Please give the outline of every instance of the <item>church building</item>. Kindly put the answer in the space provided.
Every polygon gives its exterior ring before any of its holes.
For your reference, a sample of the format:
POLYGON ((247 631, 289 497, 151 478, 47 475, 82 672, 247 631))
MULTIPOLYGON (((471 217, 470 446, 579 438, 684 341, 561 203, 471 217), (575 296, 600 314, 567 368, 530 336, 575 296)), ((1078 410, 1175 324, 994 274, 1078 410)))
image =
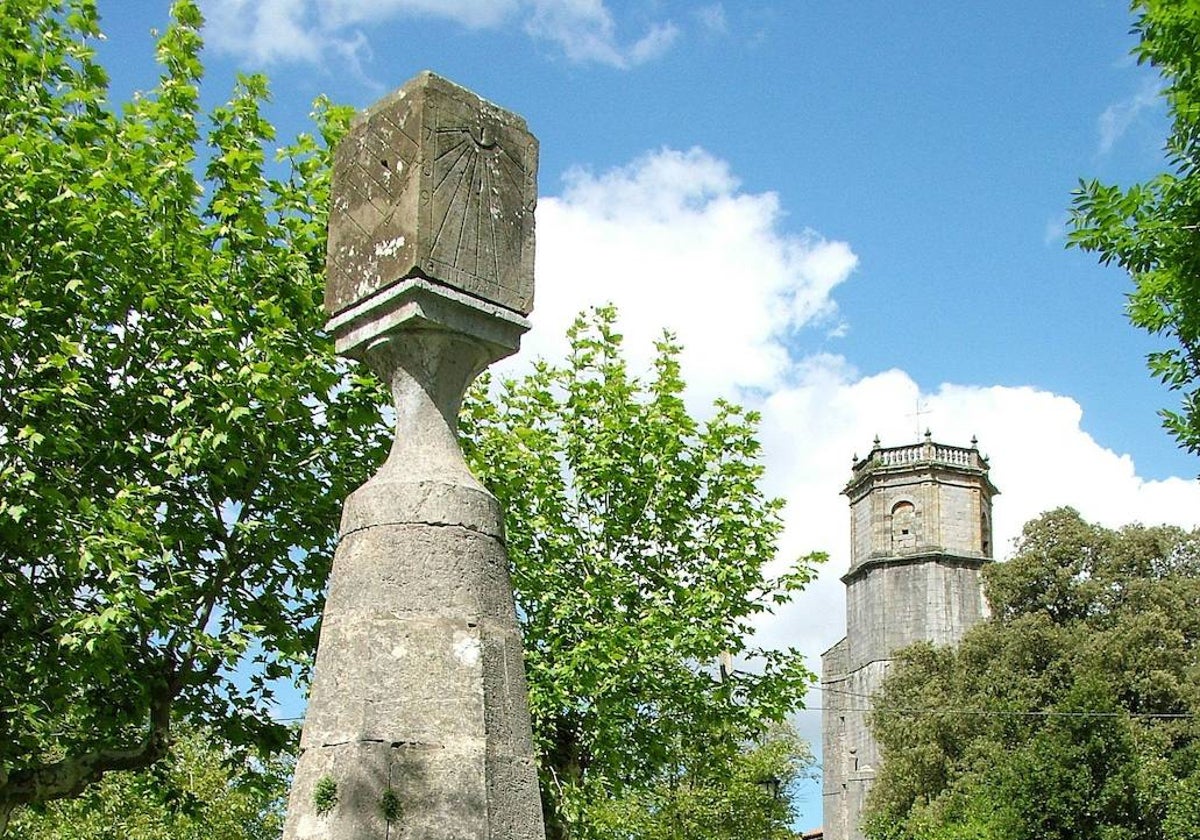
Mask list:
POLYGON ((927 431, 921 444, 882 448, 877 437, 868 456, 853 463, 852 476, 843 492, 849 499, 851 518, 851 563, 842 580, 846 587, 846 636, 822 655, 823 729, 823 816, 825 840, 862 840, 861 821, 867 793, 880 765, 879 751, 866 723, 872 695, 878 690, 897 650, 923 639, 941 645, 957 643, 967 629, 987 615, 981 582, 981 568, 992 560, 992 498, 999 493, 988 477, 988 464, 973 439, 969 449, 935 443, 927 431))

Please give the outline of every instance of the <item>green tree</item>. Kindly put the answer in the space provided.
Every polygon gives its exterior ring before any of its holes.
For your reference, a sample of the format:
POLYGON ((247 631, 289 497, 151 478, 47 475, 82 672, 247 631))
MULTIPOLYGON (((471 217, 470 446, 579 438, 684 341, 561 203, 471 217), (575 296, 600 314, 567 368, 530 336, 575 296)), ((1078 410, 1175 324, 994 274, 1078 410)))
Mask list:
POLYGON ((1173 127, 1165 145, 1169 170, 1149 181, 1126 189, 1093 181, 1082 181, 1074 196, 1069 244, 1097 253, 1104 264, 1115 263, 1130 274, 1135 284, 1126 309, 1132 324, 1170 340, 1170 345, 1148 355, 1151 373, 1182 395, 1180 409, 1162 411, 1165 426, 1184 448, 1200 455, 1200 60, 1200 3, 1195 0, 1138 0, 1131 5, 1138 16, 1134 28, 1141 40, 1133 52, 1140 63, 1148 63, 1160 70, 1173 127))
POLYGON ((1085 522, 1071 509, 1059 509, 1027 523, 1015 557, 985 570, 985 587, 993 617, 969 631, 958 648, 935 648, 925 643, 906 650, 876 698, 872 725, 883 749, 883 766, 869 800, 869 835, 882 840, 966 840, 999 837, 1035 840, 1179 840, 1200 836, 1195 796, 1200 760, 1200 540, 1200 531, 1132 526, 1113 531, 1085 522))
POLYGON ((752 620, 788 600, 811 576, 819 555, 804 557, 776 578, 768 574, 780 528, 780 501, 763 497, 755 414, 721 401, 705 423, 692 418, 684 405, 677 346, 668 335, 658 344, 653 373, 644 383, 628 373, 612 308, 600 308, 569 329, 570 353, 562 366, 539 362, 528 376, 503 382, 492 399, 485 399, 486 379, 465 403, 462 420, 467 458, 504 508, 518 613, 524 631, 534 731, 541 757, 543 799, 551 838, 604 836, 588 817, 593 802, 728 771, 741 751, 798 706, 811 677, 796 650, 772 651, 752 647, 752 620), (723 652, 756 663, 752 673, 715 667, 723 652))
POLYGON ((223 751, 210 734, 184 726, 177 734, 170 756, 146 772, 111 773, 76 797, 21 810, 14 815, 8 834, 14 840, 251 840, 279 840, 292 762, 284 757, 263 763, 238 758, 223 751))
MULTIPOLYGON (((274 132, 261 115, 266 80, 244 76, 229 102, 203 117, 198 108, 200 16, 192 0, 178 2, 157 49, 162 72, 158 87, 116 110, 107 101, 107 80, 90 46, 101 33, 92 0, 8 0, 0 5, 0 442, 0 834, 13 808, 78 796, 111 771, 145 771, 120 783, 157 785, 175 720, 204 727, 236 760, 250 747, 278 750, 289 733, 269 716, 273 685, 306 676, 343 498, 369 475, 391 438, 378 412, 386 398, 369 375, 338 363, 322 330, 321 295, 330 146, 344 129, 347 112, 318 103, 316 137, 302 136, 269 168, 264 151, 274 132)), ((573 354, 562 369, 542 364, 529 378, 505 384, 497 403, 471 402, 464 417, 472 457, 506 507, 520 613, 529 637, 531 696, 552 827, 586 836, 588 807, 606 797, 710 782, 746 760, 741 751, 797 706, 810 677, 795 651, 757 651, 747 643, 752 618, 786 600, 811 574, 812 556, 777 578, 766 575, 779 529, 778 502, 762 497, 754 416, 723 402, 703 424, 684 411, 675 345, 663 343, 653 379, 645 385, 627 376, 609 311, 572 331, 573 354), (758 663, 754 673, 720 672, 713 664, 723 651, 758 663)))
POLYGON ((177 2, 156 51, 163 72, 156 88, 116 110, 107 103, 107 80, 91 49, 101 30, 92 0, 5 0, 0 6, 0 470, 0 833, 13 806, 75 795, 108 771, 147 767, 166 754, 172 718, 190 718, 233 747, 281 748, 289 732, 269 717, 273 681, 303 676, 311 653, 342 500, 371 470, 389 437, 377 410, 381 397, 371 380, 347 374, 322 331, 321 296, 329 170, 326 152, 345 124, 346 112, 318 104, 319 136, 302 136, 281 153, 281 179, 270 179, 264 149, 274 133, 259 111, 268 91, 262 77, 243 76, 229 101, 203 117, 198 107, 200 16, 192 0, 177 2))
POLYGON ((790 825, 796 816, 789 790, 807 773, 813 762, 807 745, 787 726, 773 728, 764 741, 742 751, 716 774, 676 777, 648 789, 627 790, 622 796, 599 798, 589 804, 585 819, 596 835, 629 840, 795 840, 790 825))

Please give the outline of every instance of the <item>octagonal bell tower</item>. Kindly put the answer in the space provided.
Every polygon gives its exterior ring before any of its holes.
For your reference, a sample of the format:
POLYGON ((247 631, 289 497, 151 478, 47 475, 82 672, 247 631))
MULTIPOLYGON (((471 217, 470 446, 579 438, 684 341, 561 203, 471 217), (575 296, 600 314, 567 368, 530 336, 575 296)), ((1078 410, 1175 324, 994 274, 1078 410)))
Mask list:
POLYGON ((987 614, 979 572, 992 558, 992 498, 999 493, 988 477, 988 464, 973 440, 969 449, 938 444, 927 431, 921 444, 882 448, 877 437, 869 455, 853 464, 852 475, 843 492, 849 498, 851 517, 851 554, 849 571, 841 578, 846 587, 847 636, 822 656, 824 829, 827 840, 862 840, 861 819, 867 793, 879 767, 880 755, 866 722, 872 695, 878 690, 896 651, 918 640, 951 645, 987 614))

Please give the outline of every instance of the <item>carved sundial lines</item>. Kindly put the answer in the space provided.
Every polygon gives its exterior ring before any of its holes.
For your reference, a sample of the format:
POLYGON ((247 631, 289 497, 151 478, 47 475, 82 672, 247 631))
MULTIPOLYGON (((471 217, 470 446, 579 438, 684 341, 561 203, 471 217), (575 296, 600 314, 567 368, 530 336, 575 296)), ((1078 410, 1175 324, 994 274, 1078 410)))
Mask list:
POLYGON ((484 276, 479 267, 485 263, 481 258, 481 253, 485 247, 486 230, 483 223, 483 214, 489 205, 484 190, 487 172, 487 158, 483 155, 476 155, 475 168, 470 196, 475 205, 471 209, 471 227, 466 233, 466 240, 474 246, 469 251, 466 269, 477 276, 484 276))
POLYGON ((471 150, 468 143, 464 143, 454 147, 445 154, 449 154, 452 151, 459 151, 458 157, 454 161, 447 165, 434 186, 435 193, 441 190, 445 183, 446 179, 450 177, 455 171, 460 163, 470 155, 471 150))
MULTIPOLYGON (((471 163, 470 149, 468 144, 464 144, 466 147, 463 154, 457 158, 444 177, 439 180, 439 187, 434 192, 434 208, 438 216, 438 227, 432 239, 432 255, 437 258, 443 250, 442 240, 448 224, 454 214, 454 209, 459 205, 458 196, 463 189, 465 180, 463 176, 471 163), (451 193, 447 196, 443 194, 450 188, 447 184, 453 174, 458 174, 453 180, 451 193)), ((461 241, 461 227, 458 240, 461 241)))
POLYGON ((478 246, 473 254, 474 260, 474 266, 472 270, 477 276, 485 276, 485 272, 480 267, 485 264, 482 253, 485 247, 486 229, 484 223, 484 213, 490 209, 490 196, 485 192, 488 170, 488 163, 486 158, 479 156, 476 163, 477 174, 476 181, 475 206, 474 235, 478 246))
POLYGON ((370 184, 374 184, 386 199, 387 194, 387 186, 370 170, 373 168, 364 166, 360 163, 356 163, 354 168, 358 177, 357 182, 353 181, 347 185, 349 191, 361 200, 359 204, 369 204, 382 217, 386 216, 390 205, 386 202, 376 202, 376 191, 370 188, 370 184))
POLYGON ((446 212, 459 215, 461 220, 458 230, 458 236, 453 249, 453 258, 450 262, 454 267, 474 273, 474 266, 467 266, 463 253, 464 244, 476 245, 477 240, 475 226, 475 215, 471 203, 475 192, 479 166, 479 155, 470 155, 461 183, 465 188, 461 193, 461 200, 456 189, 455 200, 448 208, 446 212))
POLYGON ((392 183, 390 158, 395 156, 395 150, 392 145, 379 138, 372 138, 368 146, 364 149, 364 153, 357 156, 355 160, 356 165, 364 172, 369 179, 379 187, 383 196, 392 199, 397 187, 392 183))
POLYGON ((496 246, 494 220, 499 211, 496 202, 496 195, 492 178, 498 156, 490 153, 485 159, 481 157, 480 166, 479 191, 477 202, 477 227, 478 249, 476 255, 476 274, 480 276, 489 276, 493 284, 499 276, 498 271, 491 270, 496 246))
POLYGON ((503 158, 500 168, 504 173, 513 187, 520 190, 524 190, 526 186, 525 164, 512 155, 509 149, 502 146, 500 148, 503 158))
POLYGON ((398 121, 389 117, 386 112, 380 113, 378 119, 387 127, 392 129, 395 133, 401 135, 407 142, 407 148, 403 150, 406 154, 402 157, 407 157, 411 155, 411 150, 417 149, 419 145, 417 138, 411 135, 406 127, 407 120, 403 121, 398 121))
POLYGON ((342 185, 342 194, 330 212, 329 286, 325 303, 331 314, 338 314, 364 294, 415 278, 431 279, 526 315, 532 307, 534 209, 536 205, 537 144, 522 120, 431 74, 424 74, 359 117, 335 155, 335 175, 342 185))
POLYGON ((434 160, 439 162, 448 154, 456 150, 469 150, 472 144, 469 135, 461 129, 442 129, 435 133, 438 150, 434 160), (443 148, 443 141, 447 140, 452 141, 443 148))
POLYGON ((520 248, 521 229, 525 222, 519 210, 504 217, 498 203, 499 195, 527 191, 529 184, 522 167, 503 135, 485 127, 477 131, 466 128, 440 128, 435 131, 434 198, 435 213, 440 219, 434 238, 431 256, 455 269, 470 274, 492 293, 513 287, 502 278, 501 248, 520 248), (455 240, 453 231, 444 224, 444 214, 458 214, 462 220, 455 240), (482 271, 489 271, 492 276, 484 278, 482 271), (517 228, 510 232, 505 230, 505 225, 517 228))
POLYGON ((487 161, 481 156, 476 156, 475 171, 472 181, 472 189, 470 193, 474 200, 474 204, 471 222, 472 230, 468 232, 468 236, 472 238, 476 246, 470 256, 473 265, 463 266, 477 276, 482 275, 479 269, 481 252, 484 248, 483 210, 485 205, 483 190, 483 185, 486 179, 487 161))
MULTIPOLYGON (((491 201, 497 193, 497 188, 492 182, 493 169, 488 167, 485 173, 487 177, 483 186, 489 197, 487 219, 487 226, 490 241, 488 251, 491 257, 492 267, 491 276, 497 280, 501 277, 501 273, 497 255, 499 250, 499 242, 496 230, 496 222, 500 210, 491 201)), ((481 201, 481 213, 483 204, 481 201)))

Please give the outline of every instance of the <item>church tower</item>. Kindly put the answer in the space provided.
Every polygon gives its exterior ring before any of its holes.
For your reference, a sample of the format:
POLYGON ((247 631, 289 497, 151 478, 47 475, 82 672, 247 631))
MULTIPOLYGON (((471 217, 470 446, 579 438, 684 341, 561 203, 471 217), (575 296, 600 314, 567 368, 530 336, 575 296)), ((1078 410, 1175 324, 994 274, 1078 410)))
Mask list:
POLYGON ((867 712, 897 650, 922 639, 941 645, 956 643, 970 626, 987 616, 979 571, 992 559, 992 498, 999 493, 988 477, 988 464, 973 441, 969 449, 935 443, 927 431, 922 444, 882 448, 877 437, 869 455, 853 464, 852 475, 843 492, 849 499, 851 515, 851 563, 842 580, 846 587, 847 636, 822 655, 823 725, 823 819, 825 840, 863 840, 860 825, 866 796, 880 763, 879 750, 867 727, 867 712))

